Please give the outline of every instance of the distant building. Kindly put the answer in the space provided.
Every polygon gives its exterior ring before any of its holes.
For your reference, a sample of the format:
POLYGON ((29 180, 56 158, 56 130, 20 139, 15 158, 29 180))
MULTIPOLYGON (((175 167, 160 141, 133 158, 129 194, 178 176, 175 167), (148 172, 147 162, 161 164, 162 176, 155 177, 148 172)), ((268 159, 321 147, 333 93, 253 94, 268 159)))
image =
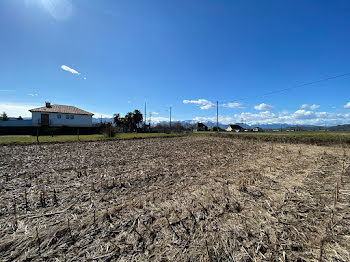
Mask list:
POLYGON ((204 124, 202 123, 198 123, 193 126, 193 130, 194 132, 203 131, 208 131, 208 127, 204 124))
POLYGON ((262 128, 258 127, 254 127, 253 130, 253 132, 262 132, 263 131, 262 128))
POLYGON ((208 127, 208 130, 211 131, 217 131, 222 132, 220 131, 225 131, 225 130, 221 128, 216 126, 211 126, 213 127, 208 127))
POLYGON ((46 102, 45 107, 36 108, 29 110, 32 114, 32 126, 49 126, 58 127, 62 126, 81 127, 92 127, 92 118, 93 114, 73 106, 59 105, 52 105, 48 102, 46 102))
POLYGON ((238 125, 228 125, 228 128, 227 126, 226 131, 231 132, 241 132, 245 130, 240 126, 238 125))

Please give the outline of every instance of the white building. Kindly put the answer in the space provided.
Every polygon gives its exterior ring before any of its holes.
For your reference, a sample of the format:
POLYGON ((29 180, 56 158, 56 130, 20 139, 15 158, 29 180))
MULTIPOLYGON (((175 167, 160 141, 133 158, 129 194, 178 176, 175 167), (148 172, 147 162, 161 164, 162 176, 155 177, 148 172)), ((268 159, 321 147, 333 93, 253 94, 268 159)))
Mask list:
POLYGON ((79 127, 92 127, 92 118, 93 114, 89 112, 80 109, 73 106, 59 105, 52 105, 47 101, 45 107, 36 108, 29 110, 32 114, 32 126, 49 126, 58 127, 62 126, 79 127))
POLYGON ((244 130, 241 126, 237 125, 228 125, 228 126, 225 130, 229 132, 242 132, 244 130))
POLYGON ((253 130, 253 132, 261 132, 262 130, 262 128, 258 127, 254 127, 253 130))

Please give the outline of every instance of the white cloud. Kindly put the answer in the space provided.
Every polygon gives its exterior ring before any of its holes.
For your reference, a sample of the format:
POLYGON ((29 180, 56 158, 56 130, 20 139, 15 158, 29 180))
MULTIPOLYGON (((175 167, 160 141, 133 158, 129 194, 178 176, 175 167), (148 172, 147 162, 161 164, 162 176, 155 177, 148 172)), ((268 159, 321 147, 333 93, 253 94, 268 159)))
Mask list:
POLYGON ((70 72, 70 73, 80 75, 80 73, 74 69, 69 67, 65 65, 62 65, 61 68, 62 69, 65 71, 70 72))
MULTIPOLYGON (((152 117, 151 119, 151 123, 152 125, 157 123, 164 122, 169 122, 170 119, 166 117, 162 117, 160 116, 158 117, 152 117)), ((173 122, 174 120, 174 122, 177 120, 172 119, 173 122)), ((149 118, 147 118, 147 121, 149 121, 149 118)))
POLYGON ((243 112, 240 114, 235 114, 234 117, 238 120, 242 118, 247 122, 252 121, 258 122, 261 121, 266 121, 266 120, 278 118, 279 117, 275 114, 269 111, 263 111, 265 112, 253 113, 247 112, 243 112))
MULTIPOLYGON (((318 112, 307 110, 300 109, 294 112, 290 113, 283 111, 277 114, 273 113, 269 111, 265 111, 257 113, 245 112, 231 116, 219 116, 219 122, 222 124, 230 124, 237 123, 241 122, 241 119, 244 119, 244 122, 250 125, 274 124, 305 125, 315 125, 324 126, 325 124, 330 125, 337 125, 347 123, 349 118, 350 118, 350 114, 340 113, 318 112)), ((205 122, 207 121, 216 122, 216 117, 214 116, 212 117, 197 117, 193 118, 194 121, 199 122, 205 122)))
POLYGON ((230 102, 222 105, 225 107, 230 108, 239 108, 243 105, 237 102, 230 102))
POLYGON ((16 117, 20 116, 25 117, 31 117, 31 112, 29 112, 29 110, 35 108, 40 107, 40 105, 29 105, 17 103, 5 102, 0 102, 0 113, 5 112, 6 112, 9 117, 16 117))
POLYGON ((41 0, 40 2, 45 9, 55 20, 62 21, 67 19, 71 16, 73 9, 73 7, 71 1, 67 0, 41 0))
POLYGON ((157 112, 151 112, 151 115, 159 115, 159 113, 157 112))
MULTIPOLYGON (((267 110, 256 113, 248 112, 241 112, 243 113, 227 116, 219 116, 219 122, 223 124, 231 124, 241 122, 242 117, 246 123, 250 125, 265 124, 279 124, 283 123, 293 125, 297 124, 300 125, 319 125, 324 126, 325 124, 330 125, 336 125, 350 122, 350 113, 338 111, 339 112, 320 112, 309 110, 301 109, 290 113, 287 111, 282 111, 278 113, 273 113, 267 110)), ((31 117, 31 113, 27 110, 43 106, 44 105, 32 104, 14 103, 5 101, 0 103, 0 113, 6 112, 9 117, 17 117, 21 115, 23 117, 31 117)), ((169 117, 163 117, 156 114, 158 112, 152 112, 152 123, 158 123, 162 121, 169 121, 169 117)), ((197 117, 193 118, 194 121, 209 121, 216 122, 216 117, 214 113, 213 117, 197 117)), ((94 117, 97 118, 101 117, 108 118, 112 118, 112 115, 103 113, 94 112, 94 117)), ((350 102, 343 107, 350 108, 350 102)), ((203 104, 195 103, 201 105, 203 104)), ((174 122, 177 121, 173 119, 174 122)))
POLYGON ((294 119, 310 119, 315 118, 315 113, 311 111, 302 110, 298 110, 294 112, 293 115, 292 115, 294 119))
POLYGON ((30 96, 35 97, 33 96, 38 96, 38 94, 27 94, 30 96))
POLYGON ((209 101, 205 99, 199 99, 197 100, 183 100, 183 103, 186 104, 193 103, 191 104, 196 104, 200 105, 200 108, 204 110, 207 109, 209 109, 215 107, 215 104, 210 101, 209 101))
MULTIPOLYGON (((222 124, 232 124, 239 121, 237 119, 227 116, 219 116, 219 123, 222 124)), ((217 118, 215 117, 196 117, 192 119, 192 120, 196 122, 206 122, 208 121, 217 123, 216 122, 217 118)))
POLYGON ((83 79, 86 80, 87 79, 84 75, 83 79))
POLYGON ((311 111, 312 110, 315 110, 320 108, 320 105, 319 105, 314 104, 310 106, 311 111))
POLYGON ((237 123, 242 117, 248 124, 253 125, 258 123, 261 124, 277 124, 284 123, 292 125, 298 124, 299 125, 325 125, 323 124, 331 125, 344 124, 344 122, 348 121, 348 115, 343 113, 316 112, 302 109, 289 114, 275 114, 268 111, 260 112, 256 114, 248 112, 243 112, 240 114, 233 115, 237 123))
POLYGON ((263 103, 262 103, 259 105, 254 106, 254 109, 262 111, 263 110, 273 110, 274 108, 273 106, 263 103))
MULTIPOLYGON (((113 118, 113 115, 101 113, 96 112, 92 112, 94 115, 93 117, 96 118, 101 118, 102 115, 102 118, 113 118)), ((92 111, 88 111, 90 112, 92 111)))
POLYGON ((300 106, 302 109, 308 109, 315 110, 320 108, 322 106, 315 104, 313 104, 309 106, 308 104, 304 104, 300 106))

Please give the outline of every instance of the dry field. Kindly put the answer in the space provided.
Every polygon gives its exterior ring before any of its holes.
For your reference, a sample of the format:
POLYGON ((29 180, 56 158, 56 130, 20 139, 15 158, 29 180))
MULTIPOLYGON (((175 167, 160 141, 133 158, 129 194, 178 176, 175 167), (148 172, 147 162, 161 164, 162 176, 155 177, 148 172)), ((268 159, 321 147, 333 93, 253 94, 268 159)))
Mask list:
POLYGON ((7 261, 266 261, 350 261, 350 149, 339 146, 318 146, 269 143, 217 137, 200 136, 159 139, 55 144, 0 147, 0 260, 7 261))

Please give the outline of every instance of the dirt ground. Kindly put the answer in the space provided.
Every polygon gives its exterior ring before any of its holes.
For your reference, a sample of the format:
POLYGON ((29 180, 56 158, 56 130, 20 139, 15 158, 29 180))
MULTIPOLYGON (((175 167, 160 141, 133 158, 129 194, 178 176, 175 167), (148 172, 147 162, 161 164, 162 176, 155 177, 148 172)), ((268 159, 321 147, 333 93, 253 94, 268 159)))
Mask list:
POLYGON ((136 140, 54 144, 0 147, 0 257, 2 261, 262 261, 350 261, 350 150, 341 146, 318 146, 268 143, 216 137, 200 136, 194 137, 163 138, 136 140))

